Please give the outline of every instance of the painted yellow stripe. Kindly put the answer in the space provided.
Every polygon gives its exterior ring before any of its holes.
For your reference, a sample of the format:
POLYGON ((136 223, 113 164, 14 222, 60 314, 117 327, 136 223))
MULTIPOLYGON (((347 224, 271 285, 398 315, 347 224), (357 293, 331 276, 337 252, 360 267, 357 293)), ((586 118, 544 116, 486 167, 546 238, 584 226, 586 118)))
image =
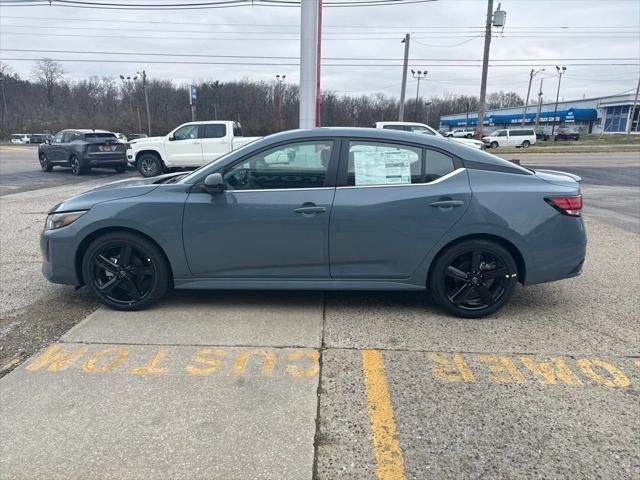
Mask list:
POLYGON ((405 479, 404 463, 402 451, 398 440, 392 405, 389 394, 383 359, 381 353, 376 350, 363 350, 362 355, 363 368, 368 404, 368 410, 372 431, 372 439, 376 462, 376 471, 378 480, 398 480, 405 479))

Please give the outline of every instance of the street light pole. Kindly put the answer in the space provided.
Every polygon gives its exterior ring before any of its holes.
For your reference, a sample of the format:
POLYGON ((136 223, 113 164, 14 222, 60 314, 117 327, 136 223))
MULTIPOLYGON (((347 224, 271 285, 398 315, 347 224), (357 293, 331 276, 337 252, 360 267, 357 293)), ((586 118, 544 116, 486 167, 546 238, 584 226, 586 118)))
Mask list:
POLYGON ((422 71, 418 70, 418 71, 411 70, 413 78, 417 79, 417 85, 415 105, 414 114, 414 121, 417 122, 418 118, 418 108, 419 92, 420 80, 426 78, 428 71, 422 71))
POLYGON ((541 112, 542 99, 543 91, 542 93, 543 78, 541 78, 540 81, 540 85, 538 95, 538 103, 536 117, 535 128, 538 129, 540 120, 541 112))
POLYGON ((277 104, 278 112, 278 131, 282 131, 282 85, 287 75, 281 75, 277 74, 276 77, 277 84, 276 88, 277 98, 278 106, 277 104))
POLYGON ((410 39, 410 35, 411 34, 407 33, 402 41, 405 45, 404 52, 404 57, 402 78, 402 82, 400 99, 398 121, 402 122, 404 119, 404 113, 405 103, 406 89, 407 75, 408 65, 409 51, 410 39))
POLYGON ((522 124, 520 125, 524 126, 525 124, 528 105, 529 100, 530 96, 530 92, 533 78, 538 73, 546 70, 543 68, 539 70, 537 70, 531 69, 530 76, 527 93, 523 111, 522 124))
POLYGON ((556 65, 556 69, 559 77, 558 81, 557 94, 555 103, 553 120, 552 125, 551 137, 553 140, 555 129, 556 119, 558 103, 562 74, 566 73, 566 66, 561 67, 556 65))

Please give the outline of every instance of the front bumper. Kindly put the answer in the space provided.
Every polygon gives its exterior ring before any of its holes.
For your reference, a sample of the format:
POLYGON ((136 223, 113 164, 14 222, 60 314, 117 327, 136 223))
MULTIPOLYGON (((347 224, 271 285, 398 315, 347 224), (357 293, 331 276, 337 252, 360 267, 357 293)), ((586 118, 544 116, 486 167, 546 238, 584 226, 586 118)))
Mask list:
POLYGON ((41 270, 44 277, 50 282, 55 283, 73 285, 78 285, 82 283, 79 278, 76 269, 76 263, 72 252, 75 252, 74 245, 74 235, 66 231, 67 226, 62 229, 56 230, 43 231, 40 236, 40 248, 43 261, 41 270))

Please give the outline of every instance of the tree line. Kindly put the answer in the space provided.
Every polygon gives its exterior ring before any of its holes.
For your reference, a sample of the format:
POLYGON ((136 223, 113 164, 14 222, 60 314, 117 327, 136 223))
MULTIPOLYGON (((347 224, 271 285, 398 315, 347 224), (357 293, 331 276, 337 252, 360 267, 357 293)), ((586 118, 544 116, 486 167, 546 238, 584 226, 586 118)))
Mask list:
MULTIPOLYGON (((62 64, 46 58, 36 62, 30 78, 24 78, 15 73, 5 64, 0 64, 0 91, 2 103, 0 113, 0 138, 7 139, 11 133, 54 133, 65 128, 98 128, 125 133, 147 133, 147 121, 143 85, 139 77, 135 80, 109 77, 93 77, 78 81, 67 80, 62 64)), ((242 124, 245 135, 262 136, 278 131, 297 128, 299 101, 297 84, 245 80, 224 82, 207 80, 196 82, 197 97, 196 116, 198 120, 236 120, 242 124)), ((376 121, 392 121, 397 119, 399 102, 396 98, 378 94, 353 96, 324 90, 321 100, 321 122, 323 126, 345 126, 372 127, 376 121)), ((189 85, 177 85, 171 81, 151 78, 146 83, 151 121, 151 134, 156 135, 166 134, 176 126, 192 119, 189 103, 189 85)), ((477 110, 478 97, 450 94, 442 96, 408 100, 405 105, 405 120, 423 122, 437 128, 442 115, 477 110)), ((514 92, 496 92, 487 96, 488 108, 520 106, 525 102, 514 92)))

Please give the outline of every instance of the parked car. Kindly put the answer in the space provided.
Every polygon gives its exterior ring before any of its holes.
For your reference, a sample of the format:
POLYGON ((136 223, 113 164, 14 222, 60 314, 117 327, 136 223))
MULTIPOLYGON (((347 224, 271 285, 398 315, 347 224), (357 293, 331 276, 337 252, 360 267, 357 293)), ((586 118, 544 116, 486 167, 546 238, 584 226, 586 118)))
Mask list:
MULTIPOLYGON (((420 133, 429 135, 442 136, 442 134, 428 125, 414 122, 376 122, 375 128, 389 129, 394 130, 408 131, 416 133, 420 133)), ((485 148, 485 144, 483 142, 476 140, 464 138, 458 138, 452 137, 452 140, 471 147, 474 148, 481 149, 485 148)))
POLYGON ((174 168, 193 168, 201 166, 239 147, 255 140, 259 137, 243 137, 242 129, 239 123, 231 121, 205 121, 201 122, 191 122, 181 125, 165 136, 138 139, 130 143, 130 149, 126 152, 129 163, 145 177, 157 176, 174 168))
POLYGON ((119 173, 125 172, 127 167, 126 148, 124 144, 120 142, 112 132, 101 130, 68 129, 58 132, 50 142, 38 145, 38 156, 42 171, 51 172, 54 166, 70 167, 74 175, 82 175, 86 173, 92 168, 112 168, 119 173))
POLYGON ((561 128, 556 132, 554 137, 554 141, 561 140, 569 140, 578 141, 580 138, 580 133, 576 130, 569 128, 561 128))
POLYGON ((459 138, 473 138, 473 137, 475 133, 475 129, 471 128, 464 128, 460 129, 455 129, 446 133, 445 136, 459 138))
POLYGON ((322 128, 279 133, 248 144, 191 173, 172 173, 153 178, 120 181, 66 200, 50 210, 41 239, 44 275, 50 282, 86 286, 96 298, 113 309, 138 310, 160 300, 168 289, 246 289, 429 290, 436 303, 453 315, 472 318, 493 314, 508 302, 518 282, 529 285, 580 275, 585 256, 586 236, 581 214, 580 178, 569 173, 525 169, 493 155, 434 136, 380 129, 344 128, 322 128))
POLYGON ((10 143, 15 144, 26 144, 30 142, 30 135, 28 134, 11 134, 10 137, 10 143))
POLYGON ((490 148, 497 148, 500 146, 507 147, 507 146, 527 148, 531 145, 536 144, 537 138, 533 129, 529 128, 516 128, 514 129, 500 129, 493 132, 488 136, 483 137, 483 142, 490 148))
POLYGON ((536 129, 535 132, 537 141, 538 140, 548 141, 550 137, 549 133, 544 129, 536 129))
POLYGON ((34 144, 40 144, 45 143, 53 138, 53 136, 49 134, 32 134, 29 139, 29 143, 34 144))

